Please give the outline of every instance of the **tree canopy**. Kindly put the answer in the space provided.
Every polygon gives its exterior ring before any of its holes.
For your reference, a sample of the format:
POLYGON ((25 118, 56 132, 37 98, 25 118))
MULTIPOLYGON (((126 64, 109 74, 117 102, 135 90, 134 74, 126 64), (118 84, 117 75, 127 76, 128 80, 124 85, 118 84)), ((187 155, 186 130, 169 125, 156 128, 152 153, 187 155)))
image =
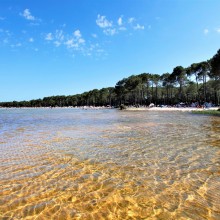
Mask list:
POLYGON ((118 81, 114 87, 103 88, 99 90, 95 89, 80 94, 65 96, 53 96, 27 101, 0 102, 0 106, 5 107, 49 107, 79 106, 117 106, 122 104, 129 105, 149 105, 150 103, 168 105, 172 105, 181 102, 188 103, 197 102, 202 103, 206 101, 212 102, 213 104, 220 105, 220 49, 210 60, 192 64, 188 67, 176 66, 171 73, 156 74, 152 73, 142 73, 138 75, 132 75, 127 78, 124 78, 118 81))

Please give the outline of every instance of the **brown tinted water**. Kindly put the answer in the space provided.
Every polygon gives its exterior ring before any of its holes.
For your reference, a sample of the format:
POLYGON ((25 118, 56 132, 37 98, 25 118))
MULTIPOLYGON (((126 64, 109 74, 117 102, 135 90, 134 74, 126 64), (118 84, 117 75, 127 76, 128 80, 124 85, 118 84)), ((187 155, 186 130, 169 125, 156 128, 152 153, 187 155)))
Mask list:
POLYGON ((87 111, 72 109, 14 109, 8 110, 0 109, 0 219, 109 219, 213 219, 220 219, 220 117, 203 116, 179 112, 126 112, 114 110, 92 110, 87 111))

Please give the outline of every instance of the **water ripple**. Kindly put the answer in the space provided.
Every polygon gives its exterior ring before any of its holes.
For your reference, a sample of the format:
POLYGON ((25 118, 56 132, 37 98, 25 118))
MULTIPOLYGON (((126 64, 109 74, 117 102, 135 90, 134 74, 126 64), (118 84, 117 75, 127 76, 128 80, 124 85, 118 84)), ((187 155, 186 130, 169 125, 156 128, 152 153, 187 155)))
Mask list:
POLYGON ((127 112, 112 110, 86 111, 71 109, 28 109, 6 110, 0 109, 0 211, 0 219, 156 219, 220 219, 220 130, 220 119, 216 117, 203 117, 180 112, 127 112))

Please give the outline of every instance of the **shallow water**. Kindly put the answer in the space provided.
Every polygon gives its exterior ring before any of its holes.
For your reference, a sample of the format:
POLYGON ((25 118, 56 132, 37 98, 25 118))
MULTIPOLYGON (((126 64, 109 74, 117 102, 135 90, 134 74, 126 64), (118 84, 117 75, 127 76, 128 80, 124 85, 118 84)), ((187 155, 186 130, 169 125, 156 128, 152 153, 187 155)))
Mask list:
POLYGON ((124 219, 213 219, 220 219, 220 118, 216 117, 196 115, 190 113, 141 111, 131 112, 112 110, 43 109, 0 109, 0 219, 124 219))

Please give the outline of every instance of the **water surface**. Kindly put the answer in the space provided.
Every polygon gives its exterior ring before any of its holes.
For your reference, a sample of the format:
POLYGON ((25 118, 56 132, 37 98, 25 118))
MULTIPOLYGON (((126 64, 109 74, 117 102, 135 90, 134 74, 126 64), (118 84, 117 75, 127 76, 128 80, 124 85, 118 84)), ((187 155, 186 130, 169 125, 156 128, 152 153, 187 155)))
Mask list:
POLYGON ((190 113, 141 111, 134 112, 111 110, 46 109, 0 109, 0 219, 156 219, 220 219, 220 118, 216 117, 196 115, 190 113))

